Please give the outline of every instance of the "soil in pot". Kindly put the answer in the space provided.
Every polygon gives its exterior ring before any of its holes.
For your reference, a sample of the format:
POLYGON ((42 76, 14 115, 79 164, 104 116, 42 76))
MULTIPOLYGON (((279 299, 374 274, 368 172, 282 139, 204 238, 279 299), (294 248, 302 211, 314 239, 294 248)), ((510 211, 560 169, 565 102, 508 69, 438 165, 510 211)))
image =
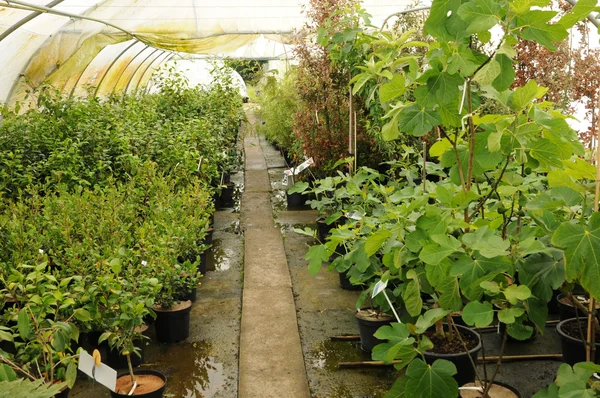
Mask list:
MULTIPOLYGON (((158 372, 147 370, 134 371, 136 383, 137 381, 137 386, 134 392, 133 396, 141 396, 145 398, 161 398, 167 382, 165 376, 158 372)), ((118 392, 111 392, 112 398, 126 397, 132 386, 130 375, 127 373, 117 377, 116 390, 118 392)))
MULTIPOLYGON (((586 360, 585 347, 585 342, 582 337, 585 339, 587 335, 587 318, 572 318, 570 319, 564 320, 557 324, 557 331, 561 340, 561 349, 564 362, 570 365, 573 365, 578 362, 583 362, 586 360)), ((596 330, 595 340, 596 352, 594 363, 600 363, 600 330, 596 330)))
MULTIPOLYGON (((494 382, 488 393, 489 398, 521 398, 522 396, 518 390, 513 387, 501 382, 495 381, 494 382)), ((460 398, 482 398, 482 393, 478 391, 474 390, 460 390, 460 398)), ((470 383, 466 384, 465 383, 464 387, 469 387, 482 386, 478 381, 470 383)))
POLYGON ((159 306, 154 307, 157 317, 155 323, 156 337, 158 341, 165 343, 172 343, 184 340, 189 336, 190 313, 192 304, 189 300, 176 303, 173 307, 166 309, 159 306))
MULTIPOLYGON (((434 346, 432 350, 424 353, 425 360, 428 364, 432 364, 436 359, 444 359, 452 362, 456 367, 458 372, 454 377, 459 386, 471 382, 475 380, 475 370, 472 365, 472 361, 477 365, 477 357, 478 353, 481 349, 481 338, 478 333, 467 327, 456 325, 464 342, 467 347, 467 352, 465 352, 465 348, 461 340, 456 334, 443 336, 435 334, 435 330, 428 331, 427 334, 434 346)), ((444 323, 444 331, 448 331, 448 325, 444 323)))
MULTIPOLYGON (((582 312, 578 307, 577 311, 568 297, 562 294, 557 295, 557 300, 559 311, 559 316, 561 321, 579 316, 580 317, 587 317, 587 312, 582 312)), ((589 300, 587 296, 583 295, 574 294, 574 298, 576 298, 586 309, 589 305, 589 300)), ((600 309, 600 302, 596 301, 596 310, 600 309)))
POLYGON ((373 347, 384 342, 374 337, 375 332, 381 327, 390 324, 393 320, 392 316, 381 312, 369 309, 362 309, 355 314, 358 323, 362 350, 368 352, 372 351, 373 347))

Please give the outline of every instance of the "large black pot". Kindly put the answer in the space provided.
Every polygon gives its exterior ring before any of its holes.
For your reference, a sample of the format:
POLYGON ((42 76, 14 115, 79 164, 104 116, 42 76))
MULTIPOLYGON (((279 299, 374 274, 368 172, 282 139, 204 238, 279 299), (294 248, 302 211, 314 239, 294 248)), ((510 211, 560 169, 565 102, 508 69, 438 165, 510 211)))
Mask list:
POLYGON ((355 314, 359 328, 361 347, 362 351, 371 352, 374 347, 379 344, 384 343, 384 341, 377 339, 374 335, 380 327, 391 324, 393 318, 387 314, 380 314, 381 319, 365 319, 359 315, 364 311, 362 310, 355 314))
POLYGON ((216 206, 220 209, 233 208, 235 203, 234 202, 234 192, 235 184, 230 182, 224 185, 226 186, 222 190, 217 200, 216 206))
MULTIPOLYGON (((561 341, 561 349, 563 357, 563 361, 571 366, 578 362, 586 362, 586 354, 585 349, 586 343, 579 338, 572 337, 563 331, 563 326, 570 324, 576 323, 578 319, 575 318, 563 320, 557 324, 556 329, 561 341)), ((600 341, 594 344, 596 348, 594 362, 599 364, 600 358, 600 341)), ((587 327, 587 318, 579 318, 581 325, 587 327)), ((585 339, 586 336, 586 332, 584 328, 583 333, 585 339)))
POLYGON ((198 265, 198 272, 199 272, 203 275, 205 275, 207 272, 207 267, 208 253, 209 249, 206 249, 200 256, 200 261, 198 265))
POLYGON ((66 387, 64 387, 59 393, 54 395, 54 398, 68 398, 70 392, 70 388, 66 387))
POLYGON ((174 310, 170 309, 166 310, 157 306, 154 307, 157 317, 155 323, 156 337, 158 341, 165 343, 172 343, 184 340, 189 337, 189 327, 190 321, 191 301, 180 302, 183 304, 182 308, 174 310))
POLYGON ((324 219, 319 219, 316 221, 317 229, 317 236, 319 241, 321 242, 325 242, 331 230, 336 227, 335 223, 327 224, 326 223, 324 219))
MULTIPOLYGON (((580 317, 587 317, 587 312, 588 311, 584 312, 578 309, 576 310, 574 306, 569 302, 567 305, 560 300, 565 296, 562 294, 557 295, 556 300, 558 307, 559 317, 561 321, 579 316, 580 317)), ((587 308, 588 304, 582 304, 587 308)), ((573 295, 578 296, 578 293, 573 295)))
MULTIPOLYGON (((166 376, 159 372, 151 370, 135 370, 133 375, 151 375, 156 376, 162 379, 164 383, 162 387, 155 391, 144 394, 139 394, 134 395, 135 397, 150 398, 162 398, 165 388, 166 388, 167 380, 166 376)), ((114 398, 128 397, 128 394, 120 394, 116 392, 111 391, 111 397, 114 398)), ((129 377, 129 373, 125 373, 118 376, 118 378, 125 377, 129 377)))
POLYGON ((286 192, 286 197, 287 207, 288 209, 301 210, 307 209, 306 200, 306 196, 301 193, 296 193, 290 194, 286 192))
MULTIPOLYGON (((480 334, 471 329, 460 325, 456 325, 463 336, 468 335, 471 339, 475 339, 477 341, 477 345, 467 352, 462 352, 454 354, 445 354, 430 352, 425 352, 424 355, 426 363, 431 364, 438 359, 444 359, 450 361, 455 365, 458 372, 454 377, 460 387, 461 386, 475 380, 476 373, 469 356, 476 365, 477 363, 477 356, 482 347, 480 334)), ((448 331, 448 325, 444 323, 444 329, 448 331)))

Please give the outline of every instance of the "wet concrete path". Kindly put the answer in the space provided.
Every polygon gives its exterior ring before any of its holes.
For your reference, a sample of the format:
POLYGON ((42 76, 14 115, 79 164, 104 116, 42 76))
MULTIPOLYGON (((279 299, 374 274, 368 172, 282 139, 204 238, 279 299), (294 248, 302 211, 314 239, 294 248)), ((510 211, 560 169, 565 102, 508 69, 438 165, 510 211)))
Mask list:
MULTIPOLYGON (((297 398, 310 397, 299 333, 291 280, 285 253, 281 231, 274 225, 271 198, 271 189, 265 156, 254 128, 246 131, 244 139, 245 163, 245 191, 242 196, 241 225, 245 234, 244 275, 240 345, 239 378, 239 398, 247 398, 292 397, 297 398)), ((250 125, 257 123, 254 114, 250 110, 248 117, 250 125)))

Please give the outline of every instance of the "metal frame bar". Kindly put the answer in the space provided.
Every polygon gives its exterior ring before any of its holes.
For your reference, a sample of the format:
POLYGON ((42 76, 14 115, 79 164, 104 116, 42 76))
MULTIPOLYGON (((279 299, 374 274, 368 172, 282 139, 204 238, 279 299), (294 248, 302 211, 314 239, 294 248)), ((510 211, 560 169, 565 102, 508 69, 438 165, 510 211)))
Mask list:
MULTIPOLYGON (((36 11, 23 18, 14 24, 5 31, 0 34, 0 42, 3 40, 19 28, 27 23, 44 13, 40 11, 36 11)), ((45 5, 46 8, 51 8, 63 2, 65 0, 55 0, 45 5)))
MULTIPOLYGON (((123 70, 123 71, 117 80, 115 87, 118 86, 119 83, 123 77, 123 76, 127 70, 131 65, 134 60, 147 49, 151 47, 149 45, 145 45, 145 47, 136 54, 128 63, 123 70)), ((115 93, 114 89, 113 87, 112 93, 115 93)))
POLYGON ((155 49, 155 50, 150 53, 136 68, 131 76, 131 77, 127 83, 125 87, 124 92, 126 95, 128 91, 131 83, 134 79, 136 74, 138 71, 150 57, 159 51, 163 51, 164 53, 164 50, 155 49))
POLYGON ((162 57, 164 55, 166 55, 163 60, 163 61, 167 59, 168 55, 173 55, 165 51, 162 52, 164 53, 159 54, 156 58, 149 63, 144 70, 141 75, 140 78, 135 86, 134 92, 138 92, 140 85, 148 71, 156 61, 162 57))
POLYGON ((128 46, 120 53, 117 56, 109 65, 105 71, 105 72, 99 82, 96 86, 96 88, 94 92, 94 96, 97 96, 100 88, 105 79, 109 73, 111 69, 123 55, 139 42, 136 38, 133 42, 128 46))

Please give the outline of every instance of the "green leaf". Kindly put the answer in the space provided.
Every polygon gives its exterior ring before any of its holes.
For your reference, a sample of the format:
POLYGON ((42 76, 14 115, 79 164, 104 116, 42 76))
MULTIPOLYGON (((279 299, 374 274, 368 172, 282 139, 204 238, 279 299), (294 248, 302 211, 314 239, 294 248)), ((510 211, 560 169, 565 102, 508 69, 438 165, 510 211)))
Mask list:
POLYGON ((470 326, 481 327, 489 326, 492 322, 494 317, 494 312, 491 303, 487 302, 482 303, 475 301, 471 301, 464 307, 462 313, 462 317, 465 323, 470 326))
POLYGON ((416 339, 410 336, 410 332, 405 324, 396 322, 392 322, 389 326, 387 325, 381 327, 375 332, 374 336, 381 340, 386 340, 394 344, 401 343, 405 345, 412 345, 416 339))
POLYGON ((563 165, 561 159, 556 155, 559 153, 559 149, 557 145, 548 140, 544 138, 540 138, 530 143, 530 155, 534 158, 539 161, 541 167, 546 169, 555 168, 562 168, 563 165))
POLYGON ((416 316, 420 315, 423 306, 423 302, 420 294, 420 290, 419 286, 417 282, 412 280, 406 284, 403 292, 402 293, 402 297, 405 304, 405 307, 411 316, 416 316))
POLYGON ((525 86, 516 88, 511 96, 509 100, 510 105, 516 110, 521 110, 531 103, 534 99, 539 98, 544 95, 548 88, 539 87, 536 82, 536 81, 532 79, 527 82, 525 86))
POLYGON ((121 269, 121 260, 118 258, 114 258, 110 260, 109 264, 113 273, 118 274, 120 273, 121 269))
POLYGON ((288 190, 288 194, 301 193, 302 193, 309 188, 309 182, 300 181, 298 182, 297 182, 288 190))
POLYGON ((65 337, 64 333, 62 331, 58 331, 53 334, 52 343, 53 348, 58 352, 64 352, 66 348, 67 340, 65 337))
POLYGON ((554 233, 552 237, 552 243, 558 247, 564 249, 565 255, 565 267, 567 280, 572 281, 580 280, 581 285, 594 297, 600 297, 600 213, 595 212, 590 216, 588 225, 584 226, 572 223, 567 221, 561 224, 554 233))
POLYGON ((403 375, 398 377, 394 383, 391 388, 386 394, 383 398, 407 398, 405 392, 406 388, 406 384, 409 379, 407 376, 403 375))
POLYGON ((395 74, 390 82, 382 85, 379 90, 379 94, 381 102, 389 102, 394 99, 402 95, 406 91, 405 80, 402 74, 395 74))
POLYGON ((494 59, 489 62, 484 66, 474 75, 473 80, 478 83, 482 86, 490 85, 499 76, 502 71, 501 65, 494 59))
POLYGON ((559 20, 558 24, 562 25, 564 28, 568 29, 574 26, 577 22, 582 20, 586 18, 590 13, 594 11, 598 11, 598 7, 597 0, 578 0, 574 7, 559 20))
POLYGON ((430 238, 435 242, 424 247, 419 256, 420 259, 427 264, 432 265, 436 265, 446 258, 460 249, 461 245, 457 239, 450 235, 434 235, 430 238))
POLYGON ((398 139, 399 135, 398 120, 394 117, 382 127, 382 138, 386 141, 392 141, 396 139, 398 139))
POLYGON ((441 295, 438 302, 442 308, 452 311, 459 311, 463 305, 461 296, 460 291, 458 278, 454 277, 446 277, 439 283, 437 287, 441 295))
POLYGON ((330 255, 327 246, 323 245, 315 245, 310 247, 308 252, 305 257, 305 260, 309 260, 308 271, 311 275, 316 275, 320 270, 323 263, 324 262, 328 261, 330 255))
POLYGON ((27 312, 27 308, 24 308, 19 311, 17 322, 18 329, 20 336, 23 340, 27 340, 31 332, 31 323, 27 312))
POLYGON ((457 373, 455 365, 449 361, 441 359, 436 360, 432 365, 429 365, 419 358, 415 358, 410 364, 406 370, 406 375, 409 379, 406 384, 405 392, 408 397, 435 398, 448 397, 454 397, 458 395, 458 385, 453 376, 457 373))
POLYGON ((513 65, 512 59, 507 56, 503 54, 496 54, 495 59, 498 63, 501 69, 500 74, 492 81, 492 85, 495 89, 499 91, 503 91, 509 89, 513 83, 516 75, 513 65))
POLYGON ((558 13, 554 11, 532 10, 520 15, 517 19, 517 27, 523 27, 521 33, 521 37, 526 40, 535 41, 552 51, 556 49, 553 43, 559 42, 568 37, 568 31, 563 25, 557 24, 553 24, 547 23, 558 13))
POLYGON ((388 238, 392 235, 390 231, 385 229, 377 232, 371 235, 366 239, 365 246, 365 250, 368 256, 370 257, 376 253, 384 244, 388 238))
POLYGON ((439 104, 447 104, 458 99, 460 95, 459 87, 462 87, 464 83, 464 79, 457 74, 452 75, 444 72, 432 77, 427 80, 427 86, 430 92, 434 94, 439 104))
POLYGON ((492 0, 474 0, 476 1, 467 2, 460 6, 458 10, 458 14, 465 22, 469 23, 467 30, 468 33, 475 33, 487 31, 493 27, 498 23, 498 18, 501 14, 501 5, 492 0))
POLYGON ((519 270, 519 282, 526 285, 532 290, 532 294, 545 302, 549 302, 552 298, 553 293, 553 289, 557 289, 565 282, 565 272, 562 252, 558 250, 553 250, 550 255, 543 253, 538 253, 528 256, 522 264, 519 270))
POLYGON ((435 323, 447 315, 450 312, 441 308, 436 308, 428 310, 423 314, 419 317, 415 325, 417 334, 422 334, 435 324, 435 323))
POLYGON ((72 388, 74 385, 76 381, 77 375, 77 365, 75 361, 71 361, 67 366, 67 367, 65 375, 65 381, 67 384, 68 388, 72 388))
POLYGON ((531 292, 529 288, 525 285, 517 285, 513 284, 508 286, 503 292, 506 298, 510 304, 515 305, 522 301, 526 300, 531 296, 531 292))
POLYGON ((422 108, 417 104, 413 104, 402 108, 399 114, 398 127, 400 131, 410 133, 415 136, 422 136, 431 131, 436 126, 440 125, 441 121, 439 113, 436 111, 422 108))
POLYGON ((5 364, 0 364, 0 382, 8 381, 12 381, 17 379, 17 376, 14 370, 7 365, 5 364))
POLYGON ((524 309, 519 307, 512 307, 508 308, 505 308, 499 311, 498 314, 498 320, 503 323, 507 324, 511 324, 515 322, 515 318, 516 318, 524 314, 524 309))

